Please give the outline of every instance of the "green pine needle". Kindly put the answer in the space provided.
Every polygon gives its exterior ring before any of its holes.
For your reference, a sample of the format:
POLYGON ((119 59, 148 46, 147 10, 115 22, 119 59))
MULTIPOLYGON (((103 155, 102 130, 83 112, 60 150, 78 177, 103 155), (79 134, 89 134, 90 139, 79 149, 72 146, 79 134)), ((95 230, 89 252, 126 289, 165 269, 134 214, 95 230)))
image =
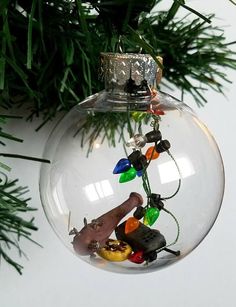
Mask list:
POLYGON ((32 67, 33 54, 32 53, 32 38, 33 24, 33 20, 36 7, 37 1, 38 0, 32 0, 32 5, 30 13, 28 17, 29 18, 28 25, 27 43, 27 69, 31 69, 32 67))

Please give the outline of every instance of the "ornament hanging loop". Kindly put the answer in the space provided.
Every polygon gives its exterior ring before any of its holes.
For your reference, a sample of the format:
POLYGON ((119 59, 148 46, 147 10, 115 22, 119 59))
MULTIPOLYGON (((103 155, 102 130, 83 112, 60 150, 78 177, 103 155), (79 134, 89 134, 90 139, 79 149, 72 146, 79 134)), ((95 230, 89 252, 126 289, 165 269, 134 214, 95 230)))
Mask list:
MULTIPOLYGON (((143 50, 143 49, 140 45, 138 53, 141 54, 143 50)), ((143 40, 143 38, 141 34, 137 35, 139 36, 140 40, 143 40)))
POLYGON ((118 49, 119 53, 124 53, 124 51, 122 39, 122 35, 119 35, 118 42, 118 49))
MULTIPOLYGON (((123 36, 124 35, 120 34, 118 39, 117 48, 117 49, 119 53, 123 53, 126 51, 124 51, 123 36)), ((136 53, 141 54, 143 50, 143 49, 140 45, 139 47, 139 51, 136 53)), ((142 34, 139 34, 139 37, 142 41, 143 37, 140 35, 142 34)))

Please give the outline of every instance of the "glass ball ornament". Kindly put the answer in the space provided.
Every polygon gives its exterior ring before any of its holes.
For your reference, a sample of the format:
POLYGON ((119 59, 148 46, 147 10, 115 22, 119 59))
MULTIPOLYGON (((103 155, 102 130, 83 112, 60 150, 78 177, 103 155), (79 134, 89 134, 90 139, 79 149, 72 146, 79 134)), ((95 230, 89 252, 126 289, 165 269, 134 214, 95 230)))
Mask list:
POLYGON ((53 229, 65 245, 82 260, 101 269, 121 273, 143 273, 155 271, 179 261, 199 245, 214 224, 220 209, 224 190, 224 171, 220 152, 214 139, 206 127, 188 106, 169 95, 154 89, 156 82, 158 68, 151 56, 140 54, 116 54, 108 53, 101 56, 103 77, 105 81, 105 90, 89 97, 77 105, 60 121, 51 134, 45 146, 44 157, 52 162, 48 165, 42 165, 40 176, 40 194, 46 215, 53 229))

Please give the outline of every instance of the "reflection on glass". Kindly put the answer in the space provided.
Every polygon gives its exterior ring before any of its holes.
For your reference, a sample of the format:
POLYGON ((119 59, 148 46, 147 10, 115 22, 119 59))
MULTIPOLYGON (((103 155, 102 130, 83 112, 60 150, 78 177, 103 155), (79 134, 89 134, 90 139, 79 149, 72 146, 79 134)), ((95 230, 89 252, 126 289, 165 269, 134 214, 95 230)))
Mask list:
POLYGON ((180 179, 180 175, 181 173, 181 177, 184 178, 188 177, 196 173, 193 166, 191 162, 188 158, 184 157, 182 158, 176 159, 176 161, 180 171, 180 174, 179 174, 178 170, 174 162, 175 161, 170 161, 163 163, 159 165, 158 166, 160 177, 160 178, 162 184, 171 182, 180 179))
POLYGON ((90 202, 92 202, 109 196, 114 194, 113 190, 109 181, 110 180, 104 180, 102 181, 90 184, 84 187, 84 190, 87 197, 90 202))
POLYGON ((68 216, 69 214, 69 210, 66 204, 66 201, 63 192, 63 187, 62 176, 60 176, 55 187, 52 192, 53 198, 55 201, 56 207, 54 211, 52 206, 52 213, 55 218, 58 214, 59 213, 60 215, 64 215, 68 216))

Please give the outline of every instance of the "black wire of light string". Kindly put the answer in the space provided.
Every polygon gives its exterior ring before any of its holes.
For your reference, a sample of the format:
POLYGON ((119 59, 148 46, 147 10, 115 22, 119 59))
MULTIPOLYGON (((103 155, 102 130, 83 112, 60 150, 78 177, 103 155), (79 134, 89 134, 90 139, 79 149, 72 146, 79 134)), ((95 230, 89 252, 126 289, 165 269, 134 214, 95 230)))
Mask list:
POLYGON ((170 156, 174 163, 177 169, 179 175, 178 184, 176 191, 171 195, 167 197, 162 197, 161 200, 167 200, 173 198, 175 196, 176 196, 180 189, 182 183, 181 176, 182 178, 181 173, 179 167, 174 157, 168 149, 167 154, 170 156))
POLYGON ((155 251, 158 253, 166 249, 167 248, 172 246, 177 243, 178 240, 180 235, 180 226, 178 221, 174 214, 165 208, 162 208, 162 210, 169 214, 174 220, 176 224, 177 228, 177 232, 175 240, 169 244, 165 245, 165 246, 158 249, 155 251))
MULTIPOLYGON (((176 196, 180 189, 182 180, 181 179, 181 173, 178 165, 177 162, 174 157, 169 150, 167 150, 167 154, 170 156, 174 163, 177 169, 179 176, 178 185, 176 191, 171 195, 167 197, 162 197, 161 200, 167 200, 172 198, 175 196, 176 196)), ((145 179, 147 179, 147 181, 150 188, 150 186, 149 181, 147 173, 147 169, 152 160, 157 142, 155 142, 155 146, 153 148, 150 159, 149 158, 148 164, 144 167, 145 179)), ((159 123, 160 117, 155 115, 152 116, 153 120, 151 123, 151 127, 155 130, 159 129, 159 123)), ((150 195, 151 195, 151 188, 149 189, 150 193, 150 194, 145 190, 147 196, 150 195)))
MULTIPOLYGON (((150 158, 147 165, 144 169, 144 172, 142 177, 143 183, 143 187, 147 195, 148 199, 151 194, 151 190, 150 183, 148 178, 147 169, 152 159, 152 157, 154 153, 155 147, 154 147, 150 158)), ((177 228, 177 232, 176 237, 174 241, 155 251, 157 252, 157 253, 173 245, 178 241, 180 234, 180 226, 178 221, 174 214, 165 208, 164 207, 161 209, 171 216, 174 220, 176 224, 177 228)), ((176 190, 171 196, 162 198, 159 200, 165 200, 173 198, 179 191, 181 184, 181 173, 178 165, 175 159, 168 149, 167 154, 168 152, 168 154, 174 162, 177 168, 178 172, 180 176, 178 186, 176 190)), ((149 200, 148 203, 146 207, 148 207, 149 203, 149 200)))
MULTIPOLYGON (((146 166, 143 166, 143 172, 142 176, 143 186, 145 192, 148 198, 148 203, 146 207, 149 205, 149 201, 151 194, 151 189, 149 180, 147 170, 152 160, 153 155, 155 150, 155 146, 154 146, 152 151, 151 156, 146 166)), ((169 244, 161 248, 156 251, 157 253, 173 245, 178 241, 180 234, 180 226, 178 221, 174 214, 165 208, 164 207, 161 209, 171 216, 174 220, 176 224, 177 228, 177 234, 175 240, 169 244)), ((174 163, 178 171, 180 177, 176 191, 170 196, 168 197, 161 198, 161 200, 165 200, 173 198, 179 191, 180 190, 181 182, 181 173, 178 165, 175 159, 168 149, 167 154, 170 156, 174 163)), ((131 109, 127 108, 127 123, 132 133, 132 126, 130 120, 130 110, 131 109)), ((150 124, 154 127, 155 130, 155 125, 156 123, 158 128, 159 127, 159 123, 160 122, 156 121, 156 118, 152 118, 154 119, 154 123, 150 124)))
MULTIPOLYGON (((154 145, 151 155, 151 156, 146 166, 143 166, 143 175, 142 173, 143 187, 148 199, 151 194, 151 189, 149 180, 147 172, 147 168, 148 168, 152 160, 153 154, 154 156, 155 147, 154 145)), ((172 198, 175 196, 176 196, 180 189, 182 181, 181 178, 182 177, 181 174, 179 167, 174 157, 168 149, 167 154, 170 156, 174 163, 177 169, 179 176, 178 185, 176 191, 171 195, 167 197, 162 197, 161 200, 167 200, 172 198)), ((127 120, 128 130, 131 138, 131 134, 134 134, 130 120, 130 109, 131 108, 127 107, 127 120)), ((153 120, 151 123, 151 125, 153 128, 155 130, 159 128, 159 116, 154 115, 152 116, 153 120)), ((126 155, 127 153, 125 149, 126 155)), ((156 141, 155 144, 156 146, 156 141)))

